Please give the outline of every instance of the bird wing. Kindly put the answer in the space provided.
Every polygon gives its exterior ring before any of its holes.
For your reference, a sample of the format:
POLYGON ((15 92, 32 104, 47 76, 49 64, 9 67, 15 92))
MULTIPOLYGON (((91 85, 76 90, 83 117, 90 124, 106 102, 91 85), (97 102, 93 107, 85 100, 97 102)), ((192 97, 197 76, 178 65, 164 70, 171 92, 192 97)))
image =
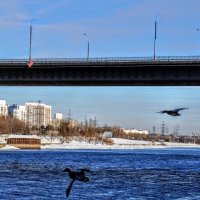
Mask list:
POLYGON ((173 110, 176 112, 182 111, 180 110, 190 109, 188 108, 180 108, 178 109, 173 110))
POLYGON ((66 197, 68 197, 70 193, 72 186, 75 180, 74 179, 70 179, 67 187, 66 188, 66 197))
POLYGON ((162 110, 164 111, 156 112, 162 114, 168 112, 167 110, 162 110))

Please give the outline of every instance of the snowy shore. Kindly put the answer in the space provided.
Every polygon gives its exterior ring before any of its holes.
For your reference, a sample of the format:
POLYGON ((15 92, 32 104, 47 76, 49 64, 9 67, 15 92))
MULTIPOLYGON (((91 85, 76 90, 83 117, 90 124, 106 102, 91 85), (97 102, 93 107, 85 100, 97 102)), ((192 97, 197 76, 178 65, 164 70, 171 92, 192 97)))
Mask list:
POLYGON ((97 143, 99 144, 90 143, 83 141, 78 141, 72 140, 72 141, 68 143, 58 144, 60 143, 55 144, 51 143, 51 144, 42 145, 41 149, 138 149, 157 148, 200 148, 200 145, 192 144, 179 143, 161 142, 163 143, 157 142, 153 143, 149 141, 128 140, 125 139, 113 138, 112 139, 114 143, 113 145, 109 145, 103 144, 97 143))
MULTIPOLYGON (((104 142, 103 144, 99 142, 99 143, 90 142, 76 138, 74 138, 67 142, 62 143, 60 138, 58 137, 57 137, 53 139, 49 137, 47 137, 41 136, 41 149, 48 149, 52 150, 61 149, 119 149, 135 149, 164 148, 200 148, 200 145, 192 144, 181 143, 161 142, 140 141, 138 140, 131 140, 116 138, 112 138, 113 142, 113 145, 106 145, 104 142)), ((4 142, 5 145, 1 148, 0 149, 1 150, 17 150, 18 148, 12 146, 6 145, 6 142, 4 142)), ((0 140, 1 141, 4 139, 2 138, 0 140)))

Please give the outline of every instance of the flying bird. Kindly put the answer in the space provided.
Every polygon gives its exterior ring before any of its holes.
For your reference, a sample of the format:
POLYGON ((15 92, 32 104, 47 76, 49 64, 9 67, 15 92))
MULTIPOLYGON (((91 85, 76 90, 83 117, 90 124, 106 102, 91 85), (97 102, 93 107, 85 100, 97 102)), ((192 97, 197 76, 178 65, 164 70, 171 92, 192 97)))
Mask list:
POLYGON ((157 113, 164 114, 165 113, 172 116, 181 116, 181 113, 180 115, 179 111, 187 109, 190 109, 188 108, 178 108, 180 109, 168 110, 164 110, 157 113))
POLYGON ((68 168, 67 168, 62 172, 67 172, 69 176, 70 179, 66 188, 66 197, 68 197, 70 193, 72 186, 76 179, 77 180, 83 182, 87 182, 90 180, 88 179, 90 178, 86 177, 85 172, 90 172, 90 170, 86 169, 80 169, 77 171, 73 171, 68 168))

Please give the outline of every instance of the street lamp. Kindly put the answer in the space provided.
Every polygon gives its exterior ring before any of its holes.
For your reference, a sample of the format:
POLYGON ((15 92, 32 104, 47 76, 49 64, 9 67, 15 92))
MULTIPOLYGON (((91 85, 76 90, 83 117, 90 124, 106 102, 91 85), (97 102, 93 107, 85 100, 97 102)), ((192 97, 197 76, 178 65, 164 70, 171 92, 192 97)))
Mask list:
POLYGON ((155 21, 155 26, 154 39, 154 63, 156 63, 156 47, 157 33, 157 19, 160 14, 159 12, 156 16, 155 21))
POLYGON ((89 37, 86 33, 82 34, 87 37, 88 42, 87 49, 87 61, 89 58, 89 54, 90 46, 89 41, 89 37))
POLYGON ((198 28, 196 28, 196 31, 200 32, 200 29, 198 28))
POLYGON ((30 42, 29 46, 30 44, 29 49, 29 57, 28 64, 27 62, 28 67, 32 67, 33 64, 32 59, 31 52, 32 54, 32 22, 37 19, 34 18, 32 20, 31 18, 30 29, 30 42))

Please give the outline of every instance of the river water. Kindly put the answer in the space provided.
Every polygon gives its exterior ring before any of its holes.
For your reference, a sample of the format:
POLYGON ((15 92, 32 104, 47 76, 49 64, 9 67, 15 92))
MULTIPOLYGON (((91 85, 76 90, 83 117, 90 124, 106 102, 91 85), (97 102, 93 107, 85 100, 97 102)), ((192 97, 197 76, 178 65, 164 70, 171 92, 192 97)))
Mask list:
POLYGON ((86 168, 92 171, 87 173, 90 181, 86 183, 75 181, 73 185, 72 190, 68 199, 95 200, 144 200, 148 199, 163 200, 195 200, 200 199, 200 149, 147 149, 145 150, 64 150, 16 151, 0 151, 0 199, 5 200, 59 200, 66 199, 65 192, 66 186, 68 182, 68 175, 62 171, 67 167, 74 169, 86 168))

